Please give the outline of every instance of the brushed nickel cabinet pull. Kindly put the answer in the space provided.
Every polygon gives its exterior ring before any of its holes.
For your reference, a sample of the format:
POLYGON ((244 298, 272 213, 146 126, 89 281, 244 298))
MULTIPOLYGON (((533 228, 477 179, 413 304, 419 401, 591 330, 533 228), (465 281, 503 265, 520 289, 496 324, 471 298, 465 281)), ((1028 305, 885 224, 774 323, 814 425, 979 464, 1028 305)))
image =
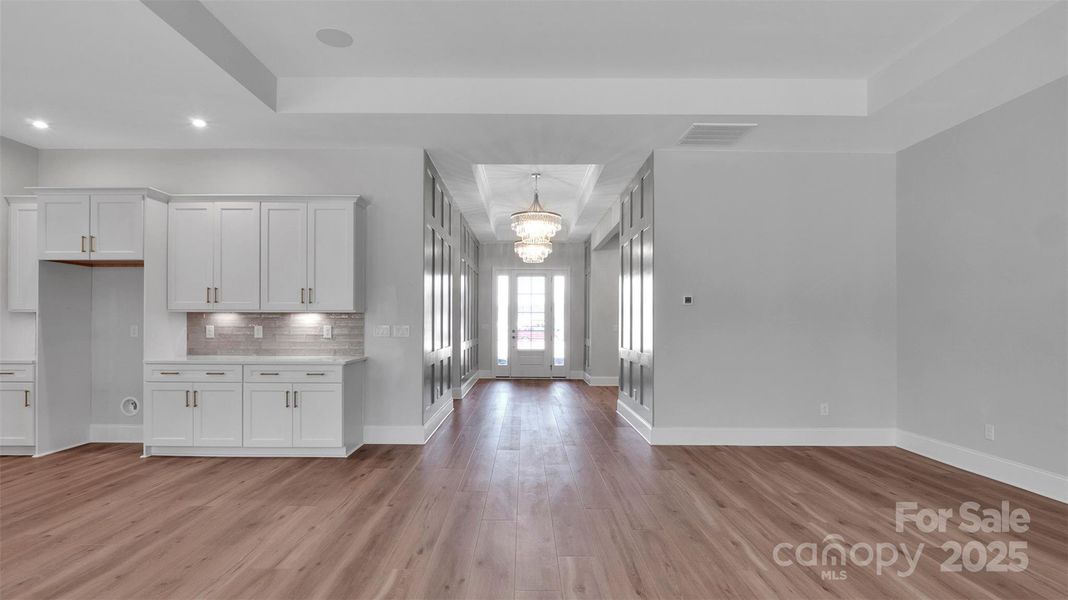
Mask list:
POLYGON ((178 375, 181 373, 178 371, 162 371, 161 370, 160 375, 178 375))
POLYGON ((206 303, 211 303, 211 289, 210 287, 206 287, 206 303))
POLYGON ((224 372, 206 372, 206 375, 215 376, 219 376, 226 375, 226 373, 224 372))
POLYGON ((0 372, 0 375, 4 375, 11 376, 15 375, 14 371, 3 371, 5 372, 0 372))
POLYGON ((219 302, 218 297, 219 299, 219 292, 217 287, 213 288, 214 291, 213 300, 214 304, 219 302))
POLYGON ((309 305, 313 303, 313 301, 312 296, 313 298, 312 288, 308 287, 308 303, 309 305))
POLYGON ((92 235, 90 237, 90 252, 97 252, 96 245, 96 236, 92 235))
POLYGON ((301 304, 305 304, 305 288, 301 288, 301 304))
POLYGON ((298 396, 298 391, 294 391, 293 394, 293 408, 297 408, 298 406, 297 398, 298 396))
POLYGON ((306 375, 309 376, 324 376, 327 374, 324 372, 307 372, 306 375))
POLYGON ((267 376, 276 376, 280 374, 277 372, 260 372, 260 375, 267 376))
POLYGON ((24 390, 24 407, 29 407, 30 405, 30 391, 28 390, 24 390))
POLYGON ((190 395, 190 391, 186 389, 185 394, 185 405, 186 407, 190 407, 190 401, 189 397, 190 395))
POLYGON ((289 401, 290 395, 290 391, 287 390, 285 393, 286 394, 285 407, 288 408, 290 407, 290 403, 289 401))
POLYGON ((194 408, 198 407, 198 394, 199 392, 195 390, 193 393, 193 406, 194 408))
POLYGON ((86 252, 85 245, 86 240, 86 236, 81 236, 81 239, 80 252, 86 252))

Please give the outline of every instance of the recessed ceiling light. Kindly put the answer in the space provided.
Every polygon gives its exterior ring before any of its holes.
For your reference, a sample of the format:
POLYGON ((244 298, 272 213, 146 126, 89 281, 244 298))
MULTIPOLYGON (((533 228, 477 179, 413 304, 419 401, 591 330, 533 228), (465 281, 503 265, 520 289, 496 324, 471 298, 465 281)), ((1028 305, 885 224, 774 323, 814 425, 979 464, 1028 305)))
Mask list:
POLYGON ((199 129, 200 128, 204 128, 207 126, 207 122, 201 118, 194 117, 190 119, 190 123, 195 127, 199 129))
POLYGON ((354 40, 352 36, 348 33, 339 29, 329 28, 325 28, 317 31, 316 36, 319 41, 324 44, 336 48, 345 48, 353 45, 354 40))
POLYGON ((29 121, 34 128, 43 130, 49 128, 49 124, 45 121, 38 119, 34 119, 29 121))

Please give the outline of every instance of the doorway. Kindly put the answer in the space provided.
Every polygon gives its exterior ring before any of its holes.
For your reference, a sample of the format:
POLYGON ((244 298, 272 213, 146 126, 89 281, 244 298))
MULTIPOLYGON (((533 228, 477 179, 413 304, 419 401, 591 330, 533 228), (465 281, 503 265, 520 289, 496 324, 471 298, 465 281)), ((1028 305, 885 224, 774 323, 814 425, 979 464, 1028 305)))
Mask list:
POLYGON ((570 358, 567 349, 569 330, 568 308, 569 304, 568 274, 566 270, 519 269, 512 270, 494 269, 493 309, 494 329, 494 353, 493 374, 497 377, 530 378, 566 377, 570 358))

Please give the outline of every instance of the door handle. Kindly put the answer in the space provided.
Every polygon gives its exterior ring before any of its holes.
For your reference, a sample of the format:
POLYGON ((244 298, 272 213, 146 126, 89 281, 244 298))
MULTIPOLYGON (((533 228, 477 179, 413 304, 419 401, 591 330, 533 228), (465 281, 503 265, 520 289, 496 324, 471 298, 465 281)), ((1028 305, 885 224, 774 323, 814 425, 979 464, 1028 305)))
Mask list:
POLYGON ((290 407, 290 403, 289 401, 290 395, 290 391, 287 390, 285 393, 286 394, 285 407, 288 408, 290 407))
POLYGON ((185 405, 186 407, 190 407, 190 401, 189 397, 190 395, 190 391, 186 389, 185 394, 185 405))
POLYGON ((193 406, 194 408, 198 407, 198 391, 195 390, 193 393, 193 406))
POLYGON ((30 391, 28 390, 24 390, 24 407, 29 407, 30 405, 30 391))
POLYGON ((86 236, 81 236, 81 239, 80 252, 86 252, 85 245, 86 240, 86 236))

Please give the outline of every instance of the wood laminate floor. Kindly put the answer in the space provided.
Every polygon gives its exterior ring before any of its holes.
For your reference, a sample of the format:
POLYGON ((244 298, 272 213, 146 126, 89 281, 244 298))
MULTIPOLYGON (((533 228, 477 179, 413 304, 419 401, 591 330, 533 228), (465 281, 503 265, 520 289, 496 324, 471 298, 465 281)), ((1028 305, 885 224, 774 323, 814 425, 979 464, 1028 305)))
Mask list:
POLYGON ((348 459, 139 458, 139 445, 92 445, 38 459, 0 458, 0 597, 5 598, 623 598, 952 598, 1065 598, 1068 573, 1068 506, 892 448, 650 447, 614 413, 614 388, 591 388, 580 382, 480 382, 426 446, 367 446, 348 459), (1021 534, 965 534, 952 518, 946 533, 895 532, 894 503, 913 500, 923 507, 955 509, 970 499, 992 507, 1004 501, 1030 512, 1030 530, 1021 534), (905 544, 910 553, 925 544, 914 573, 907 577, 872 566, 779 566, 771 557, 777 544, 822 543, 836 533, 850 549, 877 543, 905 544), (1022 572, 941 572, 944 542, 1026 541, 1027 568, 1022 572))

